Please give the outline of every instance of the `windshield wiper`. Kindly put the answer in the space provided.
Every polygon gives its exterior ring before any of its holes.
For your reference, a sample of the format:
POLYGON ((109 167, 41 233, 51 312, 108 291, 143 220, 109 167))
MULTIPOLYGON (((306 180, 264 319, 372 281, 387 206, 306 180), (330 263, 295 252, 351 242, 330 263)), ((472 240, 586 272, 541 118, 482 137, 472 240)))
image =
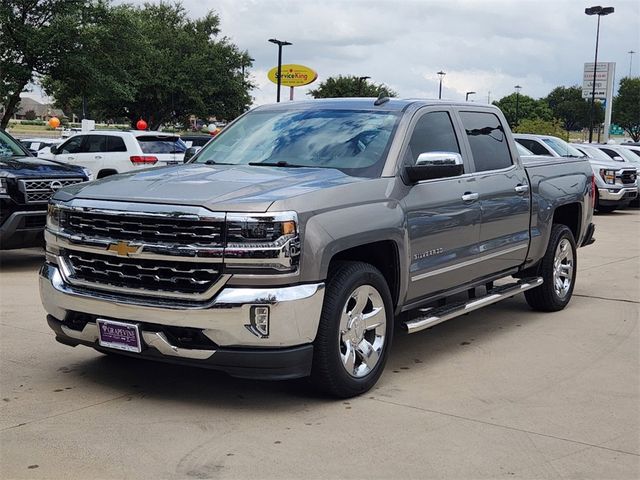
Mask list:
POLYGON ((248 165, 253 166, 260 166, 281 167, 288 167, 297 168, 304 167, 304 165, 289 164, 288 162, 284 161, 279 161, 277 162, 249 162, 248 165))

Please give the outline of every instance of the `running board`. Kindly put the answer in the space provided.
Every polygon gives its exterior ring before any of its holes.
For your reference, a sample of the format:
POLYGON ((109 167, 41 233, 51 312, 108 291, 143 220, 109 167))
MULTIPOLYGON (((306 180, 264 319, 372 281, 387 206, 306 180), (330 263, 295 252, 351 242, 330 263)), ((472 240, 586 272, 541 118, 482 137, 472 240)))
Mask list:
POLYGON ((534 277, 520 280, 520 281, 495 287, 484 296, 453 304, 446 305, 442 307, 419 309, 426 315, 402 323, 408 333, 414 333, 426 329, 443 322, 479 309, 528 290, 538 287, 543 283, 542 277, 534 277))

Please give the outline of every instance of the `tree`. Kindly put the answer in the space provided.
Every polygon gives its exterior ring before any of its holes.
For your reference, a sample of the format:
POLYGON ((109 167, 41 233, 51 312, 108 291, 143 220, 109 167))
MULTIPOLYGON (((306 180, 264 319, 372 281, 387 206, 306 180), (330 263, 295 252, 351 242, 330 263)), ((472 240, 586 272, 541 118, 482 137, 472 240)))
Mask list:
POLYGON ((502 111, 512 129, 518 123, 525 119, 541 119, 550 122, 553 118, 553 113, 544 101, 538 100, 526 95, 513 93, 500 99, 499 101, 494 101, 493 104, 499 107, 502 111), (517 115, 518 122, 516 122, 516 109, 517 115))
POLYGON ((562 121, 557 119, 549 120, 545 120, 538 118, 527 118, 520 121, 518 125, 513 131, 517 133, 524 133, 542 135, 549 135, 563 138, 568 141, 568 132, 563 127, 562 121))
POLYGON ((219 17, 212 12, 199 19, 190 19, 181 4, 158 3, 136 7, 126 4, 114 6, 102 4, 87 17, 78 40, 81 46, 74 54, 72 60, 54 69, 43 82, 46 90, 56 98, 59 106, 67 106, 77 111, 81 108, 83 95, 94 119, 127 118, 133 126, 141 117, 146 120, 152 130, 164 123, 186 122, 187 117, 192 114, 206 118, 216 116, 221 119, 231 119, 246 111, 252 101, 248 91, 253 87, 240 72, 251 64, 249 53, 241 51, 226 38, 219 38, 219 17))
POLYGON ((397 93, 384 84, 376 84, 368 82, 366 78, 352 75, 346 76, 339 75, 338 77, 330 77, 319 85, 317 89, 308 91, 310 92, 306 93, 314 98, 364 97, 377 97, 381 95, 389 97, 397 97, 397 93))
POLYGON ((24 115, 26 120, 36 120, 37 116, 35 111, 31 109, 32 110, 27 110, 24 115))
POLYGON ((630 135, 634 142, 640 141, 640 78, 633 78, 625 77, 620 80, 618 95, 614 98, 612 115, 614 123, 618 125, 622 128, 630 135))
POLYGON ((4 113, 0 123, 0 128, 5 128, 13 115, 20 100, 20 95, 35 76, 46 75, 55 66, 63 62, 75 47, 75 39, 80 23, 81 13, 90 7, 90 1, 86 0, 1 0, 0 5, 0 102, 4 107, 4 113))
POLYGON ((582 98, 582 88, 577 86, 567 87, 559 86, 552 90, 544 100, 549 107, 555 118, 560 119, 563 123, 564 129, 568 131, 580 130, 582 128, 589 126, 589 116, 590 102, 582 98))

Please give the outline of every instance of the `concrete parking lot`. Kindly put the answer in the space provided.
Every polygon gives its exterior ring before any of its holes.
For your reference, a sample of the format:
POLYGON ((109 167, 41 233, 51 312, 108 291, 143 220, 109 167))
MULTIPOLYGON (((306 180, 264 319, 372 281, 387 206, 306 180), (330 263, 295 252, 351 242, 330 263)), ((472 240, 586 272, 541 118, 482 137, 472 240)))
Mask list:
POLYGON ((318 397, 302 381, 278 383, 237 380, 216 372, 108 357, 82 346, 74 349, 56 343, 46 323, 37 288, 37 270, 42 261, 42 251, 29 250, 0 253, 0 478, 28 478, 490 478, 595 478, 636 479, 640 477, 640 345, 638 329, 640 306, 640 210, 626 210, 596 217, 597 243, 579 251, 579 275, 574 297, 567 310, 552 314, 533 313, 520 296, 411 336, 397 336, 386 371, 375 389, 361 398, 339 401, 318 397))

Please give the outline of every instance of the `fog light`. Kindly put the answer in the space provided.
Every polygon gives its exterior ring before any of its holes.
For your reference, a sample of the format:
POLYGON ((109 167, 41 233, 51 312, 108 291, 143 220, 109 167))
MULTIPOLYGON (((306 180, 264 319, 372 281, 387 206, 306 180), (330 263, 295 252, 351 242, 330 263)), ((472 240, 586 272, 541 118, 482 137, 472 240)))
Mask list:
POLYGON ((269 324, 270 308, 267 306, 252 306, 250 310, 250 320, 253 333, 262 338, 268 337, 269 333, 269 324))

